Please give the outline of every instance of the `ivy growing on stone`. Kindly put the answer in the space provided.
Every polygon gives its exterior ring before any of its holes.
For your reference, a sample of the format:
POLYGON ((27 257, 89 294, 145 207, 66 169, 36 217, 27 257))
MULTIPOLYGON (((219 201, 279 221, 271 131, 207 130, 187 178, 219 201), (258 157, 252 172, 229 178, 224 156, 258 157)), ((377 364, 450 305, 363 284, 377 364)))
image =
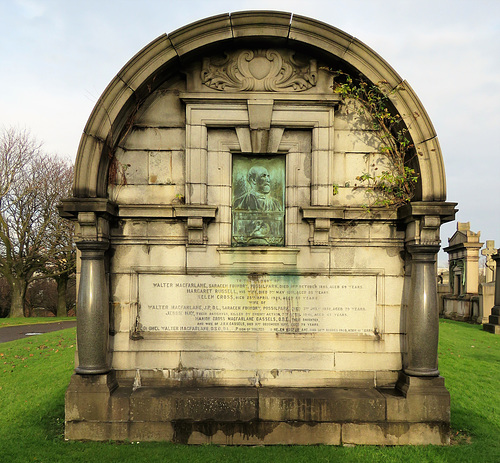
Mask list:
POLYGON ((333 91, 343 97, 347 105, 351 103, 360 116, 368 122, 370 131, 373 131, 380 143, 378 151, 388 162, 385 169, 376 174, 378 167, 372 164, 372 172, 364 172, 355 178, 361 185, 356 184, 354 188, 367 188, 372 195, 373 201, 366 208, 381 206, 398 208, 411 201, 414 195, 419 176, 408 164, 415 154, 415 148, 408 129, 401 117, 393 108, 391 97, 398 92, 406 90, 401 84, 389 92, 383 87, 389 83, 384 80, 376 84, 369 83, 361 77, 354 79, 348 74, 340 71, 334 71, 333 91))

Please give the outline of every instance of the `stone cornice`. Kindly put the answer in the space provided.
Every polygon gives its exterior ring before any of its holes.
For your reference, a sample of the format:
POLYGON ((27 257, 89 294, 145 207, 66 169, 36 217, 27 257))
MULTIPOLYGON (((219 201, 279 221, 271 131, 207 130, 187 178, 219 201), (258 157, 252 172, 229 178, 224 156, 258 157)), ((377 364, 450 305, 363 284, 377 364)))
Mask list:
POLYGON ((104 198, 72 198, 70 199, 65 199, 57 206, 60 216, 72 220, 76 220, 79 212, 92 212, 101 215, 113 216, 117 214, 117 205, 104 198))
POLYGON ((455 220, 455 215, 458 209, 456 209, 457 203, 449 202, 444 202, 438 201, 434 202, 416 201, 417 202, 412 202, 398 209, 398 218, 407 222, 414 220, 416 217, 429 216, 439 216, 442 224, 443 223, 455 220))
POLYGON ((394 220, 397 216, 397 212, 395 209, 387 208, 373 208, 369 211, 362 207, 330 206, 312 206, 301 208, 303 220, 329 219, 336 221, 348 221, 353 220, 366 221, 383 220, 381 221, 394 220))
POLYGON ((339 104, 342 99, 340 95, 332 93, 326 94, 311 94, 307 93, 287 94, 277 93, 253 92, 232 93, 215 93, 193 92, 181 92, 179 96, 185 102, 193 103, 220 102, 241 102, 245 103, 249 100, 273 100, 276 102, 286 102, 303 103, 310 105, 334 106, 339 104))

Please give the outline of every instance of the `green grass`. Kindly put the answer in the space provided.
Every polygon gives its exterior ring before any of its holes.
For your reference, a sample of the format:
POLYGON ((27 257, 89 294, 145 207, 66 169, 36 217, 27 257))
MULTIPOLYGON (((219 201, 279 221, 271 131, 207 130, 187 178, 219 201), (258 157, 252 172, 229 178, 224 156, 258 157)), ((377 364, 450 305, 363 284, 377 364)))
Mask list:
POLYGON ((479 326, 450 321, 441 321, 440 368, 452 397, 452 425, 455 445, 447 447, 426 446, 418 447, 379 447, 363 446, 351 447, 306 446, 242 447, 188 446, 165 443, 123 443, 67 442, 63 440, 64 393, 72 373, 75 345, 75 329, 54 332, 33 338, 0 344, 0 462, 72 462, 176 462, 180 461, 199 462, 334 462, 500 462, 500 337, 482 331, 479 326))
POLYGON ((3 327, 12 326, 27 325, 45 323, 54 323, 62 321, 75 321, 77 317, 28 317, 26 318, 0 318, 0 328, 3 327))

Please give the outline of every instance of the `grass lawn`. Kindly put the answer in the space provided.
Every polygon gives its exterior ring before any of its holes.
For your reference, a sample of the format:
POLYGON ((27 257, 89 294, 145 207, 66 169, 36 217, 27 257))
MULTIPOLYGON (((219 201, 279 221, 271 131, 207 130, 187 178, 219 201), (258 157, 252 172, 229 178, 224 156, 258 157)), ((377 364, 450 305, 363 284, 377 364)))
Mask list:
POLYGON ((27 318, 0 318, 0 328, 3 327, 12 326, 27 325, 45 323, 53 323, 63 321, 75 321, 77 317, 29 317, 27 318))
POLYGON ((452 398, 452 424, 454 445, 447 447, 378 447, 364 446, 350 447, 300 446, 248 447, 187 446, 165 443, 123 443, 65 442, 63 438, 64 410, 64 393, 72 373, 75 348, 75 329, 64 330, 0 345, 0 462, 72 462, 179 462, 306 462, 459 462, 500 463, 500 337, 482 331, 480 326, 445 320, 440 322, 440 369, 452 398))

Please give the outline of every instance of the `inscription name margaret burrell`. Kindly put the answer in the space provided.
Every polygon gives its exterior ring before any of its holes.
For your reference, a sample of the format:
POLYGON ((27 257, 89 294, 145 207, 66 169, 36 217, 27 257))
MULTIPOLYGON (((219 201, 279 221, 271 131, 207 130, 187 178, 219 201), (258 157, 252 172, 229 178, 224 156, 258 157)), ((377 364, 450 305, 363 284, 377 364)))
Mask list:
POLYGON ((220 276, 201 276, 139 274, 139 329, 146 332, 165 331, 258 332, 294 333, 350 333, 373 334, 376 330, 376 276, 334 276, 330 277, 278 276, 265 276, 254 279, 244 275, 220 276))

